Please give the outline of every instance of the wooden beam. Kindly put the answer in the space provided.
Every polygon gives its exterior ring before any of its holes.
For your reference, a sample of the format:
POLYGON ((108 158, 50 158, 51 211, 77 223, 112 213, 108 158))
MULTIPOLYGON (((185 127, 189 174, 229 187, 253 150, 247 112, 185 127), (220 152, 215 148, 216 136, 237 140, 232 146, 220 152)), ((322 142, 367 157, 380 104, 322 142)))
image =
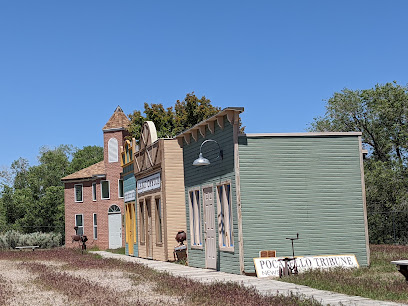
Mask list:
POLYGON ((223 116, 219 116, 218 118, 217 116, 217 122, 218 126, 222 129, 224 128, 224 120, 223 116))
POLYGON ((203 138, 205 138, 206 125, 201 125, 200 127, 199 125, 199 130, 201 135, 202 135, 203 138))
POLYGON ((190 145, 191 139, 191 134, 189 133, 185 133, 184 135, 184 139, 188 145, 189 143, 190 145))
POLYGON ((234 122, 234 117, 235 111, 231 110, 227 110, 229 111, 226 111, 228 122, 229 120, 230 124, 233 124, 234 122))
POLYGON ((213 133, 214 135, 215 130, 215 126, 214 121, 209 121, 207 125, 208 125, 208 128, 212 135, 213 133))
POLYGON ((197 141, 198 139, 198 130, 196 129, 192 130, 191 129, 191 133, 194 140, 197 141))
POLYGON ((177 140, 180 147, 183 148, 183 137, 177 137, 177 140))

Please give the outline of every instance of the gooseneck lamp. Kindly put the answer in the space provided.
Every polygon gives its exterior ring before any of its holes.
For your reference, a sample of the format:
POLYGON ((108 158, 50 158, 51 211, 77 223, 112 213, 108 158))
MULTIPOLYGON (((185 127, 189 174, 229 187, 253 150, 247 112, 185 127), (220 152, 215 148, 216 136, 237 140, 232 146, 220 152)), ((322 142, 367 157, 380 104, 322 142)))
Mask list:
POLYGON ((206 139, 208 140, 203 141, 200 147, 199 157, 193 162, 193 166, 203 166, 210 165, 210 161, 207 158, 203 157, 202 150, 203 145, 208 142, 213 142, 217 144, 219 149, 219 154, 215 160, 219 159, 219 158, 223 159, 223 151, 222 151, 220 146, 217 141, 210 139, 206 139))

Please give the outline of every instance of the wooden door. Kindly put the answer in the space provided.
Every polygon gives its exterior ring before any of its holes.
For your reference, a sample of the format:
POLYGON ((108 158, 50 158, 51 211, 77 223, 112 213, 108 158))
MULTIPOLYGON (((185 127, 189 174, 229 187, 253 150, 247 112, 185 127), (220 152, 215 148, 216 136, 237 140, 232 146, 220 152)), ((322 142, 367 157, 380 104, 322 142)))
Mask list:
POLYGON ((205 216, 204 220, 205 240, 205 258, 206 268, 213 269, 217 269, 217 258, 216 241, 215 218, 214 200, 213 193, 213 187, 207 187, 203 188, 203 192, 204 212, 205 216))
POLYGON ((147 216, 146 225, 146 257, 148 258, 152 258, 153 256, 153 251, 152 222, 152 216, 151 201, 150 199, 146 199, 145 204, 146 202, 146 218, 147 216))

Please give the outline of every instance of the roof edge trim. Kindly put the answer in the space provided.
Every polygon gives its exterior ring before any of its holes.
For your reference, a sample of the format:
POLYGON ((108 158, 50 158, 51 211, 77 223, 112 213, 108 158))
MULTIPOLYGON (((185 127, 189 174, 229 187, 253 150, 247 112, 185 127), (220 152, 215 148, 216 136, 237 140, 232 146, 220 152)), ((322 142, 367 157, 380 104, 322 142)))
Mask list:
POLYGON ((249 137, 247 138, 256 137, 309 137, 330 136, 361 136, 363 132, 301 132, 299 133, 255 133, 239 134, 239 137, 249 137))

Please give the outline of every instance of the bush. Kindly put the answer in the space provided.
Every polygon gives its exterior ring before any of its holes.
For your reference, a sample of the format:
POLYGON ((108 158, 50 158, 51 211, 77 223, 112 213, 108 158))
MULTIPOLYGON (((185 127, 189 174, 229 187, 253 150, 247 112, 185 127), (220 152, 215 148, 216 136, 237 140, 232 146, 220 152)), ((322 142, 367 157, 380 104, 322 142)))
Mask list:
POLYGON ((0 235, 0 249, 13 249, 17 246, 30 246, 37 245, 41 248, 49 248, 58 247, 61 243, 62 237, 60 233, 52 233, 54 232, 47 233, 37 232, 26 234, 24 234, 14 230, 10 230, 0 235))

